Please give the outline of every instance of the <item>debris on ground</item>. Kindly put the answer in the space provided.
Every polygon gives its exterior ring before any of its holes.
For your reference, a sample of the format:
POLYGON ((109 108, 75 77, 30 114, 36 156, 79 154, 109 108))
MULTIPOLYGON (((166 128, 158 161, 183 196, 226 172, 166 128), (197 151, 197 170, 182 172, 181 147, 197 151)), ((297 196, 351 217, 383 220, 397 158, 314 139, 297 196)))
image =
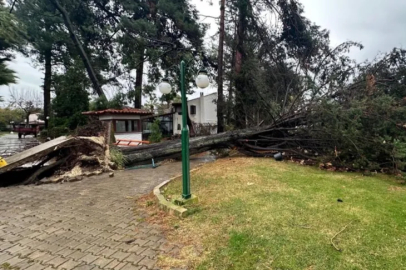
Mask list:
POLYGON ((10 157, 6 160, 8 165, 0 168, 0 186, 5 186, 18 183, 23 184, 35 184, 69 182, 82 180, 85 177, 107 173, 111 173, 116 167, 110 158, 110 148, 108 143, 106 130, 102 124, 95 124, 93 121, 91 128, 77 132, 81 135, 90 135, 88 136, 82 136, 60 137, 42 144, 10 157))

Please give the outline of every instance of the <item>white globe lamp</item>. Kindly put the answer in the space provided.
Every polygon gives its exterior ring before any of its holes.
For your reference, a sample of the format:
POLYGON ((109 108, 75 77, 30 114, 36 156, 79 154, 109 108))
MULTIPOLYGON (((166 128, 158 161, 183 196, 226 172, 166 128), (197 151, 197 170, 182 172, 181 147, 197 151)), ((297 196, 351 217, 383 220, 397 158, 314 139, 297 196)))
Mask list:
POLYGON ((208 75, 206 70, 200 70, 198 76, 196 78, 196 83, 197 87, 198 87, 203 89, 208 87, 210 83, 208 75))
POLYGON ((169 83, 168 79, 163 79, 161 83, 160 83, 158 87, 161 93, 164 94, 169 94, 171 92, 172 88, 170 84, 169 83))

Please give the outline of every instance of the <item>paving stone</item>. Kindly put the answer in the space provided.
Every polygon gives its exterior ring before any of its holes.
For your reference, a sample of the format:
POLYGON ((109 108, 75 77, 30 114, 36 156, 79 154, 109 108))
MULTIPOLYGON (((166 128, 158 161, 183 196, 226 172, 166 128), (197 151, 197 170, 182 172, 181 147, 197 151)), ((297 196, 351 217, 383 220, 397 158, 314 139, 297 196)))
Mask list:
POLYGON ((24 270, 42 270, 46 268, 46 266, 44 266, 38 263, 35 263, 26 269, 24 270))
POLYGON ((28 259, 24 259, 24 260, 12 266, 16 267, 14 268, 16 269, 22 269, 20 270, 26 269, 30 267, 35 264, 35 261, 28 259))
POLYGON ((0 252, 2 252, 16 245, 16 244, 9 242, 0 242, 0 252))
POLYGON ((31 259, 35 260, 40 257, 44 256, 44 255, 48 253, 41 251, 37 250, 35 251, 29 255, 27 256, 31 259))
POLYGON ((147 243, 148 243, 149 240, 141 239, 137 239, 132 243, 137 245, 139 246, 143 246, 147 243))
POLYGON ((128 251, 129 252, 130 252, 137 254, 141 254, 144 250, 148 249, 146 247, 138 246, 139 245, 135 245, 131 247, 128 251))
POLYGON ((55 256, 54 258, 47 262, 46 263, 51 265, 56 268, 57 267, 60 265, 61 265, 67 261, 68 261, 68 259, 61 256, 55 256))
POLYGON ((101 267, 99 268, 103 268, 113 261, 115 260, 113 259, 103 257, 99 257, 94 261, 93 260, 92 264, 101 267))
POLYGON ((117 260, 113 260, 103 268, 108 269, 113 269, 118 265, 121 263, 117 260))
POLYGON ((85 251, 88 253, 90 253, 94 255, 99 255, 105 248, 101 246, 94 245, 85 251))
POLYGON ((135 254, 131 254, 130 256, 125 259, 125 261, 126 261, 135 265, 145 257, 140 255, 135 254))
POLYGON ((87 255, 80 259, 82 261, 88 264, 90 264, 98 258, 98 257, 91 254, 87 254, 87 255))
POLYGON ((12 266, 13 266, 23 261, 25 259, 21 259, 19 256, 15 256, 12 258, 7 260, 7 263, 11 265, 12 266))
POLYGON ((100 252, 100 255, 106 257, 106 258, 111 256, 113 254, 119 250, 108 248, 106 248, 100 252))
POLYGON ((126 236, 124 235, 115 233, 114 235, 113 233, 113 235, 109 237, 109 239, 118 241, 126 236))
POLYGON ((152 268, 151 269, 155 266, 156 262, 156 260, 150 259, 146 257, 138 263, 138 265, 145 266, 148 268, 152 268))
POLYGON ((113 268, 115 270, 120 270, 128 264, 129 263, 123 262, 120 263, 113 268))
POLYGON ((68 258, 76 260, 79 260, 88 254, 82 252, 78 250, 75 251, 75 252, 67 256, 68 258))
POLYGON ((128 264, 124 266, 121 270, 139 270, 144 267, 142 266, 137 266, 130 264, 128 264))
POLYGON ((69 257, 67 256, 75 252, 77 250, 73 250, 68 248, 65 248, 61 250, 55 253, 64 257, 69 257))
POLYGON ((35 259, 38 261, 42 264, 45 265, 47 265, 47 262, 55 258, 57 256, 47 253, 45 254, 44 255, 37 258, 35 259))
POLYGON ((116 252, 109 257, 117 259, 120 261, 122 261, 130 255, 130 253, 119 251, 116 252))
POLYGON ((73 268, 79 265, 83 263, 78 261, 77 261, 70 259, 69 260, 65 262, 57 268, 60 269, 67 269, 65 270, 75 269, 73 268))
MULTIPOLYGON (((118 171, 114 179, 104 175, 87 178, 82 181, 55 185, 42 185, 16 186, 5 188, 0 188, 0 244, 0 264, 10 260, 17 265, 21 265, 21 270, 40 270, 56 268, 61 269, 120 269, 149 270, 153 268, 159 252, 170 252, 162 244, 165 240, 157 226, 138 221, 144 217, 134 214, 134 201, 127 198, 149 193, 158 184, 164 180, 181 173, 181 163, 172 163, 153 170, 145 169, 135 171, 118 171), (136 240, 127 245, 124 240, 136 240)), ((192 162, 192 166, 197 165, 192 162)))
POLYGON ((88 250, 91 246, 92 248, 92 245, 87 243, 82 243, 75 247, 76 250, 84 251, 88 250))
POLYGON ((77 266, 74 268, 72 269, 77 270, 91 270, 96 266, 83 264, 78 266, 77 266))
POLYGON ((145 256, 151 258, 151 259, 157 255, 157 252, 155 250, 149 249, 147 249, 143 251, 140 255, 145 256))

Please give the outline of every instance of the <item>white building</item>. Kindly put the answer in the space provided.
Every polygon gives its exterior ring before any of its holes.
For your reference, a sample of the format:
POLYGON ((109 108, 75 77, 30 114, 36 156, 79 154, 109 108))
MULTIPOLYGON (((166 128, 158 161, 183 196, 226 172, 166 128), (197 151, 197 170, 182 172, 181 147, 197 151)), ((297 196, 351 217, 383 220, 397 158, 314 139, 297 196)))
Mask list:
MULTIPOLYGON (((200 97, 188 100, 188 109, 189 117, 193 124, 194 128, 194 132, 198 134, 205 133, 215 134, 217 131, 217 93, 208 94, 205 97, 201 91, 200 97)), ((173 134, 181 134, 182 124, 181 103, 172 103, 175 113, 173 117, 173 134)))
POLYGON ((92 116, 97 116, 100 121, 106 122, 110 122, 112 126, 112 131, 114 132, 116 140, 125 140, 142 141, 142 133, 141 116, 145 116, 153 114, 151 112, 146 110, 129 108, 119 110, 115 109, 109 109, 98 111, 83 112, 82 114, 92 116))

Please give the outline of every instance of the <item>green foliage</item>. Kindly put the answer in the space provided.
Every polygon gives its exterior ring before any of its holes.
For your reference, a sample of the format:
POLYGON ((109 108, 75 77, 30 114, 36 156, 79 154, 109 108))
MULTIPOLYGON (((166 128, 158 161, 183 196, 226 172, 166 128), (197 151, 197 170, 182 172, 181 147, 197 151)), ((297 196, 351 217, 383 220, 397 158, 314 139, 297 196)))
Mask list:
POLYGON ((121 169, 125 168, 126 160, 126 159, 122 152, 116 147, 111 147, 110 150, 110 160, 116 164, 119 169, 121 169))
POLYGON ((48 137, 53 139, 62 136, 66 136, 70 134, 72 132, 68 128, 62 125, 58 126, 53 126, 52 123, 48 129, 49 130, 42 130, 40 134, 41 139, 46 140, 48 137))
POLYGON ((11 51, 20 49, 24 44, 24 28, 22 24, 17 20, 13 14, 10 14, 9 10, 0 3, 0 85, 6 85, 11 84, 16 82, 17 77, 15 76, 15 72, 7 67, 6 62, 13 60, 13 55, 11 51))
POLYGON ((108 109, 109 105, 109 103, 106 97, 104 96, 100 97, 98 97, 94 99, 94 100, 90 102, 89 109, 92 111, 96 111, 108 109))
POLYGON ((56 126, 61 125, 65 126, 72 130, 76 128, 78 125, 82 125, 86 123, 86 116, 82 115, 81 113, 89 110, 89 98, 87 90, 88 82, 86 75, 82 72, 84 71, 71 66, 66 73, 66 74, 54 76, 54 87, 56 96, 53 101, 53 109, 56 115, 55 124, 56 126))
POLYGON ((151 143, 157 143, 161 141, 162 139, 162 134, 160 126, 160 121, 157 119, 152 123, 151 128, 151 133, 148 139, 151 143))
POLYGON ((10 84, 15 83, 17 78, 14 71, 8 68, 4 62, 0 62, 0 85, 6 85, 10 84))
POLYGON ((5 127, 10 124, 11 121, 14 121, 16 123, 21 122, 25 119, 25 115, 23 110, 19 109, 7 108, 0 108, 0 131, 5 131, 6 129, 5 127))
POLYGON ((90 103, 90 110, 95 111, 109 109, 122 109, 127 106, 128 102, 127 101, 127 95, 123 93, 119 92, 119 93, 115 94, 111 100, 107 100, 106 96, 99 97, 94 100, 90 103))
POLYGON ((406 53, 401 50, 395 50, 376 62, 361 68, 355 83, 350 87, 339 90, 332 96, 325 96, 319 99, 318 103, 312 108, 312 112, 307 119, 308 125, 314 128, 310 136, 324 142, 322 151, 326 154, 328 159, 333 160, 339 164, 347 167, 364 170, 384 170, 390 172, 396 172, 406 169, 406 123, 405 119, 406 111, 406 105, 402 98, 406 96, 406 89, 403 79, 406 72, 406 53), (380 84, 372 83, 364 80, 373 72, 375 81, 387 82, 380 84))

